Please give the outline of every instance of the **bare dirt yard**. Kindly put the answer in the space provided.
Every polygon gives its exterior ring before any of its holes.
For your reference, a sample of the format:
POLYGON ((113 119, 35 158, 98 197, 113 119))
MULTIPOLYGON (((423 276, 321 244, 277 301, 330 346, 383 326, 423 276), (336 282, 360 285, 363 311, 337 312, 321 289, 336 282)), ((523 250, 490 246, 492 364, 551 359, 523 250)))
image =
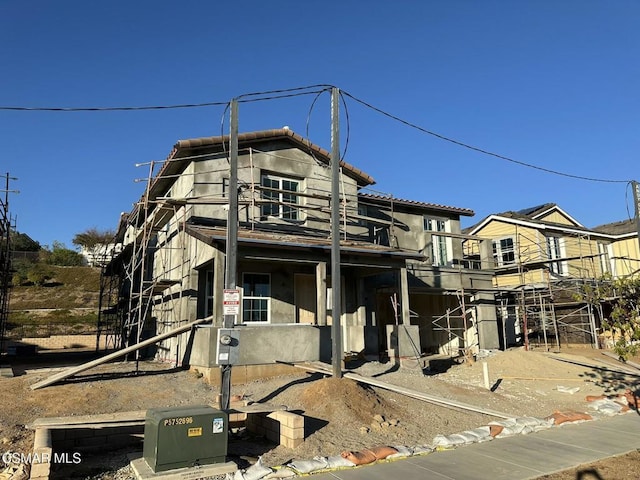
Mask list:
MULTIPOLYGON (((299 369, 299 373, 233 386, 231 394, 243 397, 245 402, 268 402, 304 414, 308 436, 298 448, 290 449, 239 433, 230 440, 228 454, 243 469, 261 457, 266 466, 282 465, 291 460, 337 455, 346 450, 355 451, 381 445, 416 447, 430 444, 436 435, 449 435, 485 425, 496 418, 482 413, 439 406, 385 389, 365 385, 346 378, 334 379, 299 369)), ((392 363, 353 362, 348 370, 386 383, 513 416, 547 417, 555 411, 592 412, 585 397, 589 395, 613 395, 640 388, 640 377, 614 372, 623 366, 597 350, 587 349, 564 350, 558 353, 518 348, 494 353, 473 363, 435 362, 430 369, 399 368, 392 363), (483 361, 487 364, 491 389, 486 389, 483 374, 483 361)), ((135 362, 109 363, 84 372, 63 382, 37 390, 30 390, 31 385, 57 372, 62 366, 40 363, 13 365, 14 378, 0 378, 0 451, 29 452, 33 450, 33 431, 25 427, 38 418, 45 417, 121 412, 163 407, 215 404, 219 390, 204 381, 198 373, 155 362, 141 362, 136 373, 135 362)), ((639 478, 640 452, 635 452, 570 471, 542 477, 551 480, 639 478)), ((124 450, 84 459, 76 471, 67 471, 57 478, 134 479, 124 450)))

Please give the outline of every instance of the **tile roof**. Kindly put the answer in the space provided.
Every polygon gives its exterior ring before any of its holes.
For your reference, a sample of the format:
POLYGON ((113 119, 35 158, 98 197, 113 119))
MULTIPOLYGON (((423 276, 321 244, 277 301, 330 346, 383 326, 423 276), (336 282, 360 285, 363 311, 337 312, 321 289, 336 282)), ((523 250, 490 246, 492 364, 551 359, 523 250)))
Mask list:
MULTIPOLYGON (((331 154, 326 150, 313 143, 307 139, 287 128, 277 129, 240 133, 238 139, 238 144, 249 144, 269 140, 281 138, 287 139, 304 150, 309 150, 313 153, 319 155, 319 160, 328 165, 329 165, 331 154)), ((187 150, 222 145, 229 142, 229 135, 222 136, 206 137, 183 140, 179 140, 175 145, 173 150, 168 159, 179 158, 178 154, 180 150, 187 150)), ((341 161, 340 164, 343 169, 351 173, 359 182, 362 186, 375 184, 375 180, 369 175, 347 162, 341 161)))
POLYGON ((380 203, 391 203, 392 200, 394 204, 420 208, 424 209, 445 211, 445 212, 468 216, 473 216, 475 212, 469 209, 444 205, 397 198, 395 197, 358 192, 358 197, 376 201, 380 203))

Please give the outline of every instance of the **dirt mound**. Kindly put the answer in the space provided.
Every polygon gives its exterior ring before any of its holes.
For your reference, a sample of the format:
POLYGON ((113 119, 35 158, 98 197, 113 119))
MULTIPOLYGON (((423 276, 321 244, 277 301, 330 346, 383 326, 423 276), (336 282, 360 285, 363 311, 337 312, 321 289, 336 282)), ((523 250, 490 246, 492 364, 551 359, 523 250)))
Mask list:
POLYGON ((344 378, 326 378, 314 382, 302 392, 300 400, 306 411, 322 417, 331 418, 336 416, 356 419, 368 424, 376 414, 383 415, 388 414, 391 409, 382 398, 371 389, 350 379, 344 378))

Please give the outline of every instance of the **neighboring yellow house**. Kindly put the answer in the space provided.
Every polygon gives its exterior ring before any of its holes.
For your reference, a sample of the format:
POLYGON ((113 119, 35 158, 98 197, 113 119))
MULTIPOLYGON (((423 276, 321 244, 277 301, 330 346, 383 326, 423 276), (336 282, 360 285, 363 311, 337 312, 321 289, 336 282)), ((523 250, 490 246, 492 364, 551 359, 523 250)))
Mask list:
POLYGON ((593 230, 597 232, 610 235, 611 243, 607 245, 606 252, 606 258, 608 261, 608 270, 614 278, 624 277, 638 275, 640 272, 640 242, 636 222, 633 220, 627 220, 607 224, 596 227, 593 230))
MULTIPOLYGON (((599 320, 590 305, 580 302, 577 296, 586 284, 594 284, 605 272, 617 276, 631 273, 639 268, 637 235, 633 225, 610 224, 594 229, 587 228, 553 202, 535 207, 491 215, 464 231, 471 235, 492 239, 497 309, 501 322, 503 347, 530 342, 547 347, 551 344, 597 344, 599 320)), ((472 258, 476 254, 470 244, 465 253, 472 258)))

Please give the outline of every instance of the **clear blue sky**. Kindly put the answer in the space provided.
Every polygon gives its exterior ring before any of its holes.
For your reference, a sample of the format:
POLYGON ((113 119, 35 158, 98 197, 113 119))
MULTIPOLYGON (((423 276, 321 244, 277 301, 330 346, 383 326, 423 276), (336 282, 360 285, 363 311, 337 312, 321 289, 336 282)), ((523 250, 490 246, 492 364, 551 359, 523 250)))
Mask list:
MULTIPOLYGON (((3 0, 0 4, 0 106, 44 107, 139 106, 227 101, 245 93, 329 83, 366 102, 431 131, 516 160, 575 175, 617 180, 640 179, 640 4, 637 0, 495 1, 460 0, 370 1, 163 1, 35 1, 3 0)), ((47 246, 58 240, 71 247, 72 236, 89 228, 115 228, 121 212, 130 210, 142 193, 147 170, 134 164, 165 159, 176 140, 220 134, 224 106, 177 110, 118 112, 76 112, 0 111, 0 172, 19 178, 11 182, 10 213, 17 217, 17 229, 47 246)), ((632 195, 626 184, 583 181, 541 172, 454 145, 405 126, 347 99, 349 140, 345 159, 376 178, 376 190, 402 198, 474 209, 476 216, 463 222, 465 227, 492 213, 555 202, 589 228, 633 215, 632 195)), ((286 126, 306 136, 323 147, 329 148, 329 95, 324 94, 311 109, 314 95, 240 105, 240 132, 286 126)), ((345 147, 347 118, 343 108, 341 140, 345 147)))

